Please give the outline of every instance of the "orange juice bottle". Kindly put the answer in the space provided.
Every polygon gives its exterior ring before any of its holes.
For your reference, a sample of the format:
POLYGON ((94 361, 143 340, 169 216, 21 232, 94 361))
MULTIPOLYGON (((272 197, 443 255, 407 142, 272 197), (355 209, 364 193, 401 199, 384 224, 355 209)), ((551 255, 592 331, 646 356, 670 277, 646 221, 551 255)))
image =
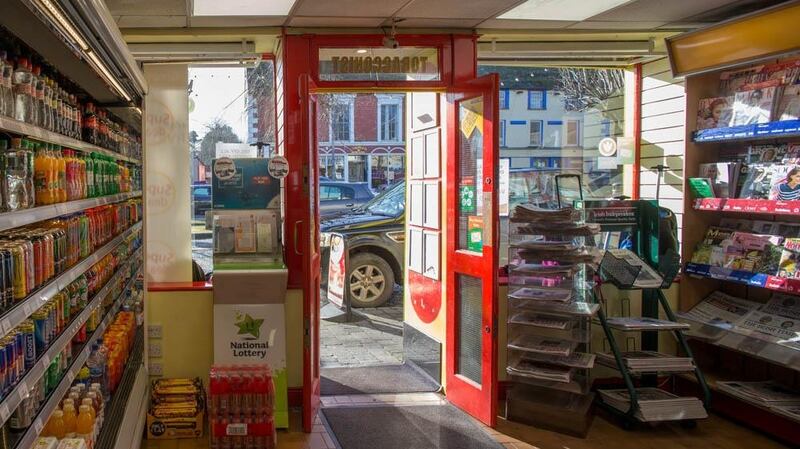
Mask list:
POLYGON ((46 147, 39 146, 35 152, 34 165, 34 180, 36 204, 39 205, 44 205, 51 204, 52 198, 47 187, 46 154, 46 147))
POLYGON ((58 202, 63 202, 67 201, 67 193, 66 170, 66 158, 62 154, 58 154, 57 162, 58 182, 58 202))
POLYGON ((79 408, 80 412, 77 419, 77 438, 82 438, 86 442, 87 448, 91 449, 93 446, 94 419, 90 410, 90 406, 86 405, 81 405, 79 408))
POLYGON ((68 403, 63 406, 63 420, 65 429, 66 437, 69 438, 76 438, 77 415, 73 404, 68 403))
POLYGON ((57 187, 58 183, 57 166, 56 160, 54 154, 54 146, 52 146, 45 152, 45 160, 44 164, 46 172, 48 193, 50 200, 50 204, 57 202, 57 187))
POLYGON ((59 410, 55 410, 48 421, 46 428, 48 435, 46 436, 52 436, 60 440, 66 437, 66 429, 63 417, 64 416, 63 411, 59 410))

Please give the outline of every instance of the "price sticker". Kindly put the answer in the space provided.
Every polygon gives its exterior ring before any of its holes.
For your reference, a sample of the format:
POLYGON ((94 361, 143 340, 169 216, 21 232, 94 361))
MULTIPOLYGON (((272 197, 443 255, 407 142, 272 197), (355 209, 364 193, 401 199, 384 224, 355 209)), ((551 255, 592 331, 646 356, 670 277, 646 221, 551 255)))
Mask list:
POLYGON ((42 433, 43 428, 43 424, 41 419, 39 418, 38 418, 34 421, 33 426, 37 435, 42 433))
POLYGON ((0 419, 4 422, 8 419, 10 415, 10 411, 8 405, 9 404, 3 404, 0 408, 0 419))
POLYGON ((236 424, 228 424, 226 430, 226 434, 229 436, 247 436, 247 424, 243 423, 238 423, 236 424))
POLYGON ((4 319, 0 324, 0 329, 2 329, 2 331, 3 335, 7 334, 11 329, 11 325, 9 320, 8 319, 4 319))
POLYGON ((27 303, 23 306, 23 310, 26 316, 28 316, 33 312, 33 308, 32 304, 28 303, 27 303))
POLYGON ((49 366, 51 360, 49 354, 45 353, 42 357, 43 362, 45 367, 49 366))
POLYGON ((71 371, 68 371, 66 376, 68 380, 68 383, 72 383, 76 375, 74 371, 70 370, 71 371))
POLYGON ((19 390, 18 389, 18 394, 20 401, 21 401, 27 398, 29 394, 28 393, 28 387, 25 381, 21 381, 18 386, 19 390))

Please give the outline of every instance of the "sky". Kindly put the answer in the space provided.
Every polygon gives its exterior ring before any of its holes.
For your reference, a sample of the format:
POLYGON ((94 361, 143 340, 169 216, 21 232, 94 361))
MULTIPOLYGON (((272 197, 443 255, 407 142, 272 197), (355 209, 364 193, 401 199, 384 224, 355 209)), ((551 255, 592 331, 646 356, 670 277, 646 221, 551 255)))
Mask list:
POLYGON ((194 103, 194 110, 189 113, 189 129, 197 132, 199 138, 201 139, 205 133, 205 125, 218 117, 222 119, 230 125, 242 141, 246 141, 247 133, 247 124, 245 110, 245 68, 193 68, 189 68, 189 81, 194 81, 190 98, 194 103))

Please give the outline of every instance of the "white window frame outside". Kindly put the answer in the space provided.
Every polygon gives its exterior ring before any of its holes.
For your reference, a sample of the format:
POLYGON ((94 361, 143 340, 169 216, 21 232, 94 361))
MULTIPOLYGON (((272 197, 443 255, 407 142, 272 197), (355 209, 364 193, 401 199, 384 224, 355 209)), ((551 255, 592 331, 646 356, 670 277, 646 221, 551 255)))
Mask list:
POLYGON ((528 130, 529 142, 530 147, 535 148, 543 148, 544 124, 543 120, 529 120, 528 130), (532 135, 531 128, 534 123, 539 123, 539 133, 538 131, 539 137, 538 142, 534 143, 532 139, 532 135))
POLYGON ((500 147, 506 147, 506 139, 507 127, 507 123, 505 119, 501 119, 500 122, 500 147))
POLYGON ((564 147, 576 147, 580 146, 581 138, 581 121, 576 119, 568 119, 564 121, 564 147), (575 141, 573 144, 569 140, 569 127, 570 123, 576 123, 575 141))
POLYGON ((335 140, 333 133, 333 115, 329 114, 328 124, 329 132, 329 142, 334 143, 351 143, 355 141, 354 124, 354 110, 355 94, 336 94, 333 99, 332 105, 345 105, 349 107, 349 140, 335 140))
POLYGON ((377 94, 377 130, 378 128, 377 138, 378 142, 395 143, 399 143, 403 142, 403 116, 404 118, 403 111, 404 95, 397 95, 377 94), (398 105, 398 128, 397 139, 393 140, 388 140, 384 138, 384 132, 382 118, 382 105, 398 105))

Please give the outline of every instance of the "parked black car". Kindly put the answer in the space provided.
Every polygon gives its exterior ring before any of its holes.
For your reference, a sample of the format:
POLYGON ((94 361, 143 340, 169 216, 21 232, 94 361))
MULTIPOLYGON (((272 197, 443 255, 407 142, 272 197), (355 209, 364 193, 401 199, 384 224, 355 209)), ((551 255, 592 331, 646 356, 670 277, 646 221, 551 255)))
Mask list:
POLYGON ((353 307, 376 307, 382 305, 390 298, 395 284, 402 284, 403 271, 405 226, 405 182, 401 181, 386 190, 362 206, 340 216, 322 221, 320 227, 321 233, 322 277, 327 280, 329 259, 330 233, 344 234, 347 239, 349 250, 349 265, 345 283, 351 287, 350 296, 353 307))
POLYGON ((321 180, 319 188, 320 208, 320 217, 323 219, 344 213, 364 204, 375 196, 370 189, 368 183, 353 183, 329 181, 325 181, 321 180))

